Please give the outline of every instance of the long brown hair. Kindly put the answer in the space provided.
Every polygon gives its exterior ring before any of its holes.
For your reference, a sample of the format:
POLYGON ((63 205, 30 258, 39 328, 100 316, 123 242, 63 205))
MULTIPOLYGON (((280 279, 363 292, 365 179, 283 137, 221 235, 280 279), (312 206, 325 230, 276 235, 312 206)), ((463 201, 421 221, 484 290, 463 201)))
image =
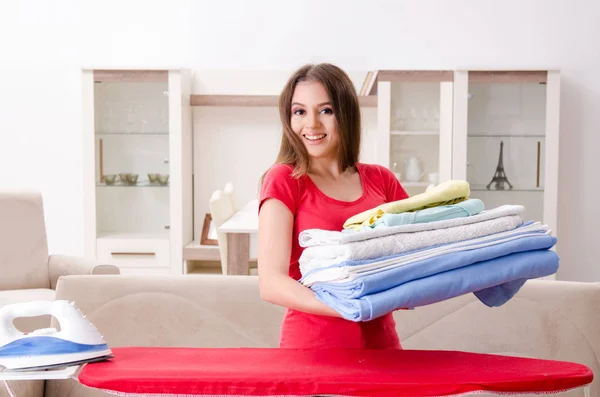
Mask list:
POLYGON ((345 72, 337 66, 326 63, 304 65, 292 74, 285 85, 279 97, 279 109, 283 130, 279 152, 275 163, 288 164, 294 166, 293 176, 298 177, 306 174, 309 169, 309 158, 308 153, 301 139, 291 128, 291 120, 292 99, 297 83, 305 81, 318 82, 323 85, 331 101, 336 121, 337 130, 340 136, 338 151, 338 162, 340 170, 343 171, 355 165, 359 158, 361 133, 361 119, 359 103, 355 88, 351 80, 345 72))

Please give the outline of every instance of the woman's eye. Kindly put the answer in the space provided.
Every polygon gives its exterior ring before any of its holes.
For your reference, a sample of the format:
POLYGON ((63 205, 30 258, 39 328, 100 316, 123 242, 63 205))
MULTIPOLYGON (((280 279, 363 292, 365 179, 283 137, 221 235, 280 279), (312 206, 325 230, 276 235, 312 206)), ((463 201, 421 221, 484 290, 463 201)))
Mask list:
POLYGON ((333 114, 333 110, 330 108, 325 108, 321 110, 322 113, 327 114, 333 114))
POLYGON ((304 110, 302 109, 297 109, 293 111, 293 114, 296 115, 302 115, 304 114, 304 110))

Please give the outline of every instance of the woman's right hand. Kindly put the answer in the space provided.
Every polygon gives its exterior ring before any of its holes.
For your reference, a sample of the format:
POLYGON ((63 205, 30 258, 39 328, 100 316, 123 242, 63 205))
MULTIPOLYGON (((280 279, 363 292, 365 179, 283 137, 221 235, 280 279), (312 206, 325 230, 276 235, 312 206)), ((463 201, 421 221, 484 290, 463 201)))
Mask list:
POLYGON ((260 296, 265 301, 292 309, 315 314, 342 317, 337 311, 316 299, 314 292, 289 276, 289 271, 293 232, 293 213, 278 199, 271 198, 264 201, 261 206, 259 216, 258 263, 258 269, 260 296))

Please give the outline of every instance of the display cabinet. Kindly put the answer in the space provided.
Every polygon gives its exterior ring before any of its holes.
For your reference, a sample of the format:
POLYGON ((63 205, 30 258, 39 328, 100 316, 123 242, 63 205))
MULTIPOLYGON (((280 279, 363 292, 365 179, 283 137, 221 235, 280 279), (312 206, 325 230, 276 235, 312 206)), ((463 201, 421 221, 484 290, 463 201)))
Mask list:
POLYGON ((190 106, 190 76, 187 70, 174 69, 164 70, 109 70, 87 69, 82 71, 83 137, 84 170, 85 255, 119 266, 121 273, 148 273, 179 274, 183 272, 182 247, 192 240, 192 129, 190 106))
POLYGON ((487 209, 506 204, 521 204, 526 208, 522 218, 547 223, 557 236, 557 209, 559 144, 560 72, 552 70, 512 70, 500 71, 480 70, 434 71, 395 71, 379 71, 378 86, 378 115, 377 162, 393 170, 411 196, 424 191, 428 185, 451 179, 467 180, 471 186, 471 197, 483 199, 487 209))

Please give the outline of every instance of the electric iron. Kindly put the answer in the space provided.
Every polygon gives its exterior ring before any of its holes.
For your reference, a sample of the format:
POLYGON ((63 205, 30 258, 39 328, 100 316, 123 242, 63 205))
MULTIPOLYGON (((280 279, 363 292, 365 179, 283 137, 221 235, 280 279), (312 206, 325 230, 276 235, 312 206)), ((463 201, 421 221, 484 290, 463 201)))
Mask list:
POLYGON ((21 303, 4 306, 0 308, 0 368, 11 371, 19 371, 62 368, 90 362, 102 361, 113 357, 112 352, 94 325, 70 302, 62 300, 55 301, 41 301, 21 303), (13 320, 20 317, 32 317, 42 315, 52 315, 57 319, 60 325, 60 332, 53 328, 39 329, 29 333, 23 333, 14 327, 13 320))

